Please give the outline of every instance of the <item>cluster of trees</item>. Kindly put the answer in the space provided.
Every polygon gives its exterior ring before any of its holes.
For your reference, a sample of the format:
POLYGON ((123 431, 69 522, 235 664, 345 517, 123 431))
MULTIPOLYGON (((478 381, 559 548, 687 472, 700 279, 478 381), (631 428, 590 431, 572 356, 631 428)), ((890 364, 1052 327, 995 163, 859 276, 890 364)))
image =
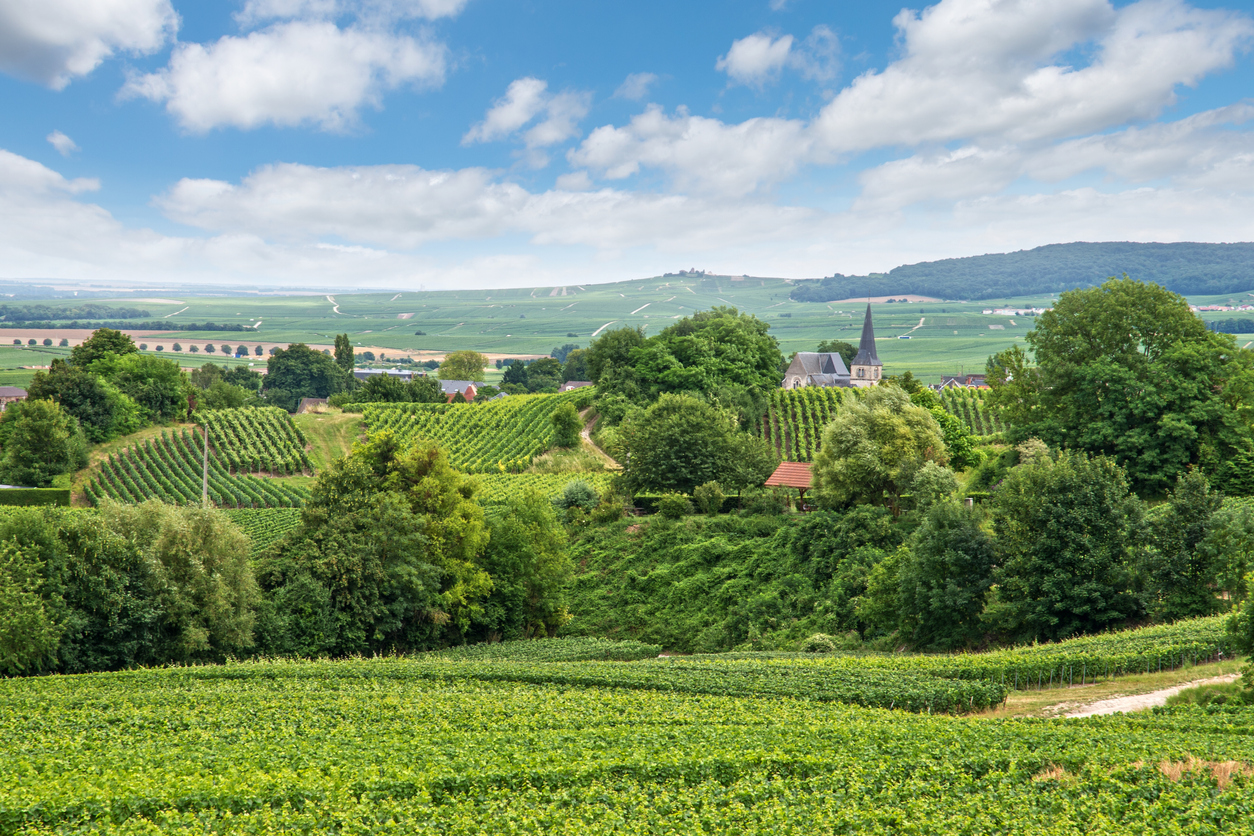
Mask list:
POLYGON ((1242 292, 1254 288, 1254 244, 1154 243, 1110 242, 1055 244, 1012 253, 984 255, 899 266, 888 273, 849 277, 839 274, 819 280, 798 282, 790 297, 796 301, 819 302, 884 295, 917 294, 947 299, 989 299, 1063 292, 1097 285, 1109 276, 1127 272, 1178 293, 1203 295, 1242 292))
POLYGON ((215 661, 252 654, 340 655, 429 649, 460 641, 550 635, 569 619, 565 596, 571 572, 566 535, 552 502, 534 493, 512 497, 502 513, 488 520, 474 499, 475 483, 452 469, 438 447, 401 448, 390 434, 381 432, 321 473, 297 530, 252 561, 247 540, 224 515, 209 509, 170 506, 154 501, 131 507, 105 502, 95 513, 26 508, 0 519, 0 674, 47 671, 75 672, 160 664, 215 661))
POLYGON ((22 323, 48 321, 86 320, 113 318, 120 319, 148 318, 152 315, 145 309, 118 307, 95 303, 86 303, 65 308, 39 304, 23 305, 0 305, 0 320, 5 322, 22 323))

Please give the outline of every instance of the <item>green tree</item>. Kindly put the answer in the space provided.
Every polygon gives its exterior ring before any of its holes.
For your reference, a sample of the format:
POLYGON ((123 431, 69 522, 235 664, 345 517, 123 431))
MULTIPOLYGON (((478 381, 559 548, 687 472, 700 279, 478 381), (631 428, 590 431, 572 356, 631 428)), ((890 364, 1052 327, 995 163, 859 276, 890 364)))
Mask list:
POLYGON ((63 626, 55 621, 41 593, 43 582, 40 563, 12 542, 0 543, 0 675, 11 675, 46 670, 54 666, 63 626))
POLYGON ((269 358, 263 387, 269 401, 293 411, 296 403, 302 398, 325 398, 342 389, 342 374, 332 358, 301 343, 294 343, 286 349, 279 349, 269 358), (285 403, 279 404, 270 390, 282 390, 285 403))
POLYGON ((909 490, 914 478, 927 461, 944 464, 949 460, 940 427, 929 411, 912 403, 904 391, 893 386, 878 386, 867 390, 863 396, 843 408, 823 431, 821 447, 812 464, 814 495, 820 503, 832 508, 861 503, 881 503, 895 510, 900 507, 900 497, 909 490))
POLYGON ((816 350, 818 353, 836 353, 840 355, 847 368, 851 365, 858 351, 857 347, 847 342, 839 340, 826 340, 820 342, 816 350))
POLYGON ((1012 469, 995 492, 991 509, 1000 561, 994 578, 997 586, 985 617, 990 625, 1018 641, 1063 639, 1074 635, 1092 633, 1124 623, 1142 610, 1133 588, 1132 565, 1144 514, 1139 499, 1129 491, 1125 471, 1109 458, 1089 458, 1082 453, 1062 452, 1057 459, 1042 457, 1012 469))
POLYGON ((783 360, 777 341, 767 333, 769 326, 755 317, 729 307, 717 307, 682 319, 631 351, 631 362, 635 378, 647 395, 662 392, 688 392, 709 393, 723 387, 734 387, 753 390, 772 390, 777 388, 782 377, 780 370, 783 360))
POLYGON ((89 338, 79 345, 71 349, 70 364, 85 368, 98 359, 109 356, 119 356, 139 352, 130 336, 114 329, 102 328, 95 331, 89 338))
POLYGON ((488 357, 476 351, 465 350, 451 352, 446 355, 437 372, 438 380, 455 380, 484 381, 484 370, 488 363, 488 357))
POLYGON ((354 350, 348 335, 346 334, 340 334, 335 337, 334 348, 334 358, 336 363, 347 375, 351 376, 355 365, 354 350))
POLYGON ((137 410, 137 405, 125 403, 115 389, 82 367, 72 365, 62 360, 53 360, 48 371, 37 371, 27 388, 29 400, 55 400, 67 412, 79 420, 88 439, 94 442, 104 441, 121 434, 129 426, 128 413, 137 410))
POLYGON ((982 636, 981 617, 992 578, 996 557, 993 540, 981 527, 982 518, 979 510, 965 508, 954 502, 937 502, 928 512, 921 526, 915 533, 897 568, 900 588, 900 613, 902 632, 915 647, 930 650, 951 650, 978 644, 982 636))
MULTIPOLYGON (((403 449, 390 432, 379 432, 322 472, 303 511, 301 528, 260 558, 260 578, 270 600, 263 636, 282 638, 300 637, 307 648, 314 637, 325 637, 317 652, 352 653, 429 647, 469 629, 482 612, 482 604, 493 584, 478 561, 489 539, 481 508, 473 501, 474 483, 452 469, 443 453, 435 445, 403 449), (331 613, 316 611, 315 602, 327 600, 331 613)), ((269 645, 268 650, 295 653, 299 648, 269 645)))
POLYGON ((539 392, 545 390, 556 390, 562 384, 562 363, 551 357, 538 359, 526 366, 527 389, 531 392, 539 392))
POLYGON ((567 553, 567 534, 558 519, 552 503, 533 490, 507 498, 505 513, 493 517, 488 542, 481 563, 492 578, 492 590, 478 619, 493 635, 508 639, 552 635, 570 619, 567 602, 567 590, 573 576, 574 567, 567 553))
POLYGON ((554 445, 558 447, 571 448, 580 446, 583 423, 574 404, 567 402, 558 407, 553 413, 551 418, 555 431, 554 445))
POLYGON ((1035 355, 1036 370, 1027 369, 1022 352, 1002 352, 990 362, 992 401, 1012 425, 1016 438, 1039 437, 1051 446, 1109 456, 1125 467, 1135 490, 1163 494, 1187 467, 1194 464, 1215 477, 1220 486, 1229 473, 1223 462, 1254 448, 1250 427, 1254 419, 1254 354, 1238 348, 1232 336, 1208 331, 1204 322, 1191 311, 1185 299, 1162 288, 1126 278, 1112 278, 1099 287, 1062 293, 1053 309, 1041 315, 1026 338, 1035 355))
POLYGON ((740 431, 734 415, 693 397, 684 395, 662 395, 658 401, 638 416, 624 423, 627 451, 624 475, 631 491, 674 491, 689 495, 699 485, 715 480, 733 489, 761 484, 776 466, 774 452, 761 440, 740 431))
POLYGON ((588 350, 576 348, 567 354, 562 370, 562 382, 590 380, 590 373, 587 360, 588 350))
POLYGON ((165 423, 176 419, 186 411, 189 384, 187 377, 176 362, 151 355, 135 353, 124 355, 106 355, 91 363, 88 370, 111 384, 138 405, 143 423, 165 423))
POLYGON ((75 471, 87 465, 86 440, 77 420, 53 401, 26 399, 9 405, 0 418, 0 481, 10 484, 38 487, 48 487, 55 476, 75 471))
POLYGON ((600 392, 620 394, 634 401, 639 399, 640 395, 631 353, 645 344, 645 338, 639 329, 625 326, 621 328, 607 331, 592 341, 587 351, 588 379, 596 383, 600 392))
POLYGON ((1212 530, 1212 520, 1223 504, 1223 496, 1212 490, 1206 477, 1197 470, 1190 470, 1179 477, 1163 513, 1151 518, 1151 547, 1147 552, 1142 574, 1149 598, 1150 613, 1157 619, 1169 621, 1215 613, 1221 606, 1216 594, 1222 566, 1215 551, 1204 546, 1212 530))
POLYGON ((241 407, 261 405, 255 393, 240 386, 234 385, 222 380, 218 380, 207 389, 195 395, 195 407, 197 411, 208 410, 236 409, 241 407))

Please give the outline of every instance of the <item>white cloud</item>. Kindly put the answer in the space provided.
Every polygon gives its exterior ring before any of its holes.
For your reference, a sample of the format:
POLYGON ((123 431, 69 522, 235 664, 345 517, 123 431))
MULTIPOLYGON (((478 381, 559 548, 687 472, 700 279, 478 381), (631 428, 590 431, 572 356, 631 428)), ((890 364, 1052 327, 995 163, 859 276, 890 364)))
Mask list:
POLYGON ((118 51, 136 54, 149 54, 161 48, 178 31, 179 19, 169 0, 92 0, 88 2, 73 0, 3 0, 0 4, 0 71, 37 81, 55 89, 63 89, 74 77, 86 75, 118 51))
POLYGON ((201 132, 226 125, 247 129, 270 123, 281 126, 315 124, 326 130, 342 130, 355 124, 362 106, 379 107, 383 91, 404 85, 437 86, 444 81, 446 48, 438 43, 355 28, 341 29, 329 22, 296 22, 280 24, 242 37, 225 37, 210 45, 186 44, 177 47, 166 70, 133 78, 124 89, 123 96, 138 96, 164 103, 186 131, 201 132))
POLYGON ((67 157, 74 152, 80 150, 78 145, 69 137, 59 130, 53 130, 45 139, 63 156, 67 157))
POLYGON ((718 58, 715 66, 718 71, 726 72, 731 81, 748 86, 759 87, 777 78, 784 66, 788 64, 794 39, 792 35, 784 35, 776 39, 766 33, 759 32, 734 42, 726 55, 718 58))
POLYGON ((606 125, 593 131, 567 158, 575 165, 596 170, 611 179, 622 179, 635 174, 644 166, 666 170, 681 190, 743 196, 794 173, 808 154, 808 141, 802 123, 792 120, 757 118, 732 126, 717 120, 693 116, 682 110, 670 118, 658 106, 651 106, 622 129, 606 125))
POLYGON ((241 25, 250 26, 273 20, 333 20, 347 15, 361 20, 379 22, 391 22, 407 19, 433 19, 457 16, 470 0, 247 0, 243 9, 234 16, 241 25))
POLYGON ((542 113, 547 117, 535 125, 522 136, 528 148, 535 149, 558 144, 578 134, 578 122, 587 114, 591 99, 590 94, 583 92, 565 92, 555 95, 547 93, 547 82, 532 77, 523 77, 511 83, 505 95, 494 103, 481 122, 473 126, 462 138, 463 145, 504 139, 517 132, 542 113))
POLYGON ((629 74, 614 93, 614 97, 638 101, 648 95, 649 90, 658 80, 658 76, 652 73, 645 72, 629 74))

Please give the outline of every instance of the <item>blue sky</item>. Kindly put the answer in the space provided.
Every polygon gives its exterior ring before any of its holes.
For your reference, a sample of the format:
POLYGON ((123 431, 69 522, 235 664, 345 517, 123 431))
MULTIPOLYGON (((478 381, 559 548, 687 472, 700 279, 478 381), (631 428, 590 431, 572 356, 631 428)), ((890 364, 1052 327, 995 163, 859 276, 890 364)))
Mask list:
POLYGON ((726 273, 799 277, 886 270, 903 263, 1079 240, 1254 240, 1253 3, 1078 0, 944 0, 931 6, 782 0, 603 3, 506 0, 239 0, 222 4, 157 0, 0 0, 0 277, 302 287, 482 287, 581 283, 639 277, 689 267, 726 273))

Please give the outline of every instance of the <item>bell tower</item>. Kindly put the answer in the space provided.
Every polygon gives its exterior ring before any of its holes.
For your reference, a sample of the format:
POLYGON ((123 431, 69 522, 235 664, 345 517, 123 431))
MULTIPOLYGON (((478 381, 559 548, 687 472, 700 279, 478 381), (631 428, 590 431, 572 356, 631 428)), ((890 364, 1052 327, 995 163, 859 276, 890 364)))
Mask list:
POLYGON ((877 385, 882 375, 882 364, 878 358, 876 351, 872 319, 871 306, 868 302, 864 324, 859 345, 859 350, 850 367, 850 385, 856 387, 867 387, 877 385))

